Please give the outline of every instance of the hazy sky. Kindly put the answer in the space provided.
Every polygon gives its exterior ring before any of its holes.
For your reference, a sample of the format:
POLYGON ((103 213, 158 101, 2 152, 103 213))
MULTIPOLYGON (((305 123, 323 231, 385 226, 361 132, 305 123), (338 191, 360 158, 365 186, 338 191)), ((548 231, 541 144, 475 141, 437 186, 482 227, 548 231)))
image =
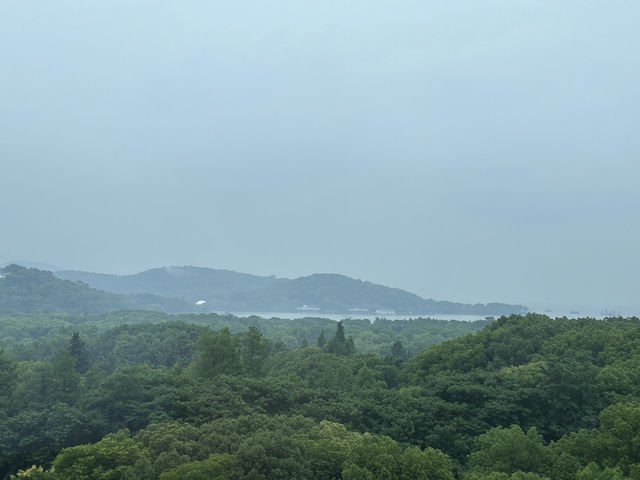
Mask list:
POLYGON ((90 271, 129 273, 164 265, 195 265, 290 277, 330 271, 406 289, 426 297, 473 302, 496 301, 617 308, 640 307, 640 29, 640 1, 540 1, 240 1, 0 0, 0 260, 29 259, 90 271))

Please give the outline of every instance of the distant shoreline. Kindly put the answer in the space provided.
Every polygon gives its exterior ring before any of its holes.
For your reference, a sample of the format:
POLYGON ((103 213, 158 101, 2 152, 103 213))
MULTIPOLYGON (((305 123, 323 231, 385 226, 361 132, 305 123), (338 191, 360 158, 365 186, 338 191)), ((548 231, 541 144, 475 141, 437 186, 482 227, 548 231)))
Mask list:
MULTIPOLYGON (((311 312, 227 312, 218 311, 210 313, 225 314, 230 314, 234 316, 244 318, 254 316, 260 317, 265 319, 274 318, 288 319, 317 318, 323 318, 338 321, 346 319, 350 319, 369 320, 373 322, 377 318, 389 320, 406 320, 422 318, 428 318, 436 320, 452 320, 472 322, 485 320, 488 318, 499 318, 503 315, 446 314, 403 314, 387 315, 365 314, 346 314, 311 312)), ((531 311, 530 313, 545 315, 551 318, 557 318, 566 317, 571 319, 582 318, 591 318, 602 319, 609 316, 603 313, 597 313, 587 312, 583 313, 556 311, 547 312, 537 311, 531 311)), ((633 316, 631 315, 621 315, 624 316, 633 316)))

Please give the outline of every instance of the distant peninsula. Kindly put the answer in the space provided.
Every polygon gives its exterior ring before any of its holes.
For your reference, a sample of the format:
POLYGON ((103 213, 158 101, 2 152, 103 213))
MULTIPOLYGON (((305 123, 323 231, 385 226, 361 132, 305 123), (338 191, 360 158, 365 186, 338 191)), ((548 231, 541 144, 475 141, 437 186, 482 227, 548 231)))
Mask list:
POLYGON ((317 274, 293 279, 259 276, 227 270, 190 266, 157 268, 130 275, 118 275, 67 270, 54 272, 55 276, 62 280, 81 282, 94 289, 120 295, 152 295, 154 299, 166 298, 171 299, 166 309, 159 301, 152 302, 163 310, 173 310, 178 307, 178 299, 184 302, 185 311, 254 312, 296 312, 317 315, 324 313, 380 316, 396 314, 403 315, 416 315, 459 314, 492 316, 527 313, 527 306, 500 303, 468 304, 426 299, 410 292, 336 274, 317 274))

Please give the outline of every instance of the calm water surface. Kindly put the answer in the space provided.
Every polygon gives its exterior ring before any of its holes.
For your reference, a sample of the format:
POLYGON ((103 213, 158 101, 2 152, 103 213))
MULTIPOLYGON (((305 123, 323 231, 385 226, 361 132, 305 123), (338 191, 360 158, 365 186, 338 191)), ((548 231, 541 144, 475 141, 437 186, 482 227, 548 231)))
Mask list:
MULTIPOLYGON (((373 322, 377 318, 384 318, 388 320, 405 320, 419 318, 428 318, 444 320, 455 320, 472 322, 473 321, 483 320, 488 317, 483 315, 445 314, 421 315, 387 315, 365 314, 329 314, 318 312, 216 312, 219 313, 230 313, 236 316, 241 317, 258 316, 262 318, 273 318, 296 319, 312 317, 321 318, 325 318, 337 321, 345 319, 367 319, 373 322)), ((560 317, 575 318, 583 318, 587 317, 601 319, 611 315, 606 312, 580 312, 546 311, 540 311, 534 313, 540 313, 548 316, 552 318, 560 317)), ((631 316, 633 314, 624 312, 622 313, 615 313, 615 315, 631 316)))

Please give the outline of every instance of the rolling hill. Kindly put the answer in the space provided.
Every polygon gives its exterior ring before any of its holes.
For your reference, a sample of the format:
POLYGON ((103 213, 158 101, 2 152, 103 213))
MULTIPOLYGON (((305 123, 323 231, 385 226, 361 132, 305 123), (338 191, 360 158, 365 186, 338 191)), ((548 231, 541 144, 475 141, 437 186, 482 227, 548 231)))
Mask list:
POLYGON ((63 279, 83 282, 92 287, 118 294, 148 293, 181 298, 193 303, 201 299, 207 302, 201 309, 205 311, 253 312, 294 312, 307 305, 307 310, 328 313, 361 313, 374 314, 378 311, 393 311, 400 314, 414 314, 419 315, 444 314, 498 315, 527 312, 526 306, 496 303, 482 304, 466 304, 426 299, 409 292, 335 274, 318 274, 292 279, 259 276, 225 270, 189 266, 156 268, 132 275, 116 275, 75 271, 59 271, 54 274, 63 279))
POLYGON ((184 300, 176 298, 168 298, 148 293, 140 294, 121 294, 111 293, 95 289, 82 282, 61 279, 47 271, 12 264, 0 269, 0 312, 60 312, 76 314, 89 313, 102 313, 110 311, 128 309, 142 309, 155 310, 173 313, 186 311, 191 305, 184 300))

